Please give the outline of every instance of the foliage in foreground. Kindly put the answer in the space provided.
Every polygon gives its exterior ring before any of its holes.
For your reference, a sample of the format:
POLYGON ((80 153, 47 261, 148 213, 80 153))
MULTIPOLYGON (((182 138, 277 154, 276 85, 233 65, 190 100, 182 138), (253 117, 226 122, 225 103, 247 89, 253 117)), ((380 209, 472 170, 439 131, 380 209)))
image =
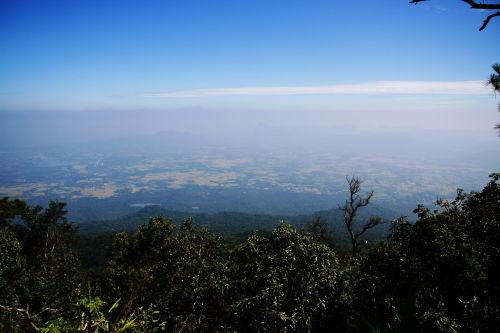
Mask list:
POLYGON ((345 331, 358 332, 469 331, 473 332, 498 331, 500 324, 500 174, 493 174, 490 181, 481 192, 465 193, 459 190, 454 201, 437 200, 438 209, 432 211, 421 205, 417 206, 418 222, 411 224, 404 217, 393 222, 388 239, 351 257, 338 255, 324 228, 312 228, 308 231, 297 230, 283 223, 268 236, 254 234, 241 244, 230 244, 205 228, 198 228, 190 218, 177 228, 169 219, 153 218, 133 234, 116 234, 103 270, 83 269, 74 249, 75 228, 65 220, 64 204, 53 202, 45 209, 27 206, 23 201, 0 199, 0 331, 21 332, 232 332, 298 331, 303 332, 345 331))

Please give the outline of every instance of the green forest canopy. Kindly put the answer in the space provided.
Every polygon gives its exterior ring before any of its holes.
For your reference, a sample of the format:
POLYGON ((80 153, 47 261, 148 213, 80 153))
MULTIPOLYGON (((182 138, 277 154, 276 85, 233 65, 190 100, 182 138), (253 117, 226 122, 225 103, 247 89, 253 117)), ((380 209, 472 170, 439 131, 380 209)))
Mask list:
POLYGON ((445 332, 470 331, 474 332, 497 331, 500 323, 500 174, 496 173, 481 192, 466 193, 459 190, 454 201, 439 200, 436 211, 420 205, 415 210, 419 217, 415 224, 402 217, 392 222, 389 237, 351 257, 338 251, 329 238, 311 228, 307 232, 282 223, 268 235, 253 234, 240 243, 228 243, 220 236, 204 228, 197 227, 192 219, 187 219, 178 227, 163 217, 152 218, 135 232, 114 234, 106 261, 101 269, 82 265, 75 247, 76 229, 66 220, 65 204, 52 202, 46 208, 29 206, 22 201, 3 198, 0 203, 0 331, 19 332, 130 332, 305 331, 440 331, 445 332))

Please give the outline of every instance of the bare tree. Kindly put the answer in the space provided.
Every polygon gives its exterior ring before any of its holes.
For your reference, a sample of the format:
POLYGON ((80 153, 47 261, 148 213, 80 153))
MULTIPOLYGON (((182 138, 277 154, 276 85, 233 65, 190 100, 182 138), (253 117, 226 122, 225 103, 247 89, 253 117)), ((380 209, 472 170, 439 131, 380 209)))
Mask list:
POLYGON ((331 233, 328 228, 328 223, 326 219, 320 216, 315 216, 311 222, 306 225, 306 229, 313 237, 317 241, 321 243, 326 245, 331 246, 333 242, 331 233))
MULTIPOLYGON (((497 16, 500 16, 500 4, 499 2, 493 3, 487 3, 481 2, 479 3, 473 0, 459 0, 469 5, 471 9, 476 9, 489 11, 491 14, 487 16, 483 22, 483 23, 479 30, 481 31, 484 30, 489 23, 491 19, 497 16), (492 14, 491 11, 496 11, 492 14)), ((415 5, 419 3, 428 0, 412 0, 408 2, 414 5, 415 3, 415 5)))
POLYGON ((349 188, 349 193, 348 198, 345 203, 345 205, 339 205, 339 209, 343 212, 344 221, 351 240, 352 248, 352 256, 355 257, 358 252, 358 238, 368 230, 383 222, 380 217, 371 217, 366 224, 361 227, 361 230, 357 231, 355 225, 357 215, 359 209, 368 205, 374 193, 373 191, 368 192, 364 197, 360 195, 362 181, 358 178, 353 176, 354 177, 346 177, 349 188))

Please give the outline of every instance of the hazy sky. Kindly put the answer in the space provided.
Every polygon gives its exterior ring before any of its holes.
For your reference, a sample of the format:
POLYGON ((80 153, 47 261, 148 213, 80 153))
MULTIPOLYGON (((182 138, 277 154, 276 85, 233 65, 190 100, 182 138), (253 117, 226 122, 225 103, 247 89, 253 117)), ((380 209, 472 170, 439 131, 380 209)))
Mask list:
POLYGON ((484 32, 477 31, 487 12, 474 11, 459 0, 433 0, 414 6, 403 0, 355 1, 317 0, 272 0, 224 1, 214 0, 110 1, 35 1, 1 0, 0 5, 0 110, 16 111, 59 110, 117 110, 150 109, 167 110, 187 108, 214 110, 302 111, 305 119, 307 112, 321 112, 323 124, 328 119, 356 120, 361 115, 368 123, 379 122, 381 127, 395 119, 395 125, 421 122, 423 127, 452 127, 490 130, 499 116, 495 111, 498 100, 484 84, 491 71, 491 64, 500 61, 500 19, 493 20, 484 32))

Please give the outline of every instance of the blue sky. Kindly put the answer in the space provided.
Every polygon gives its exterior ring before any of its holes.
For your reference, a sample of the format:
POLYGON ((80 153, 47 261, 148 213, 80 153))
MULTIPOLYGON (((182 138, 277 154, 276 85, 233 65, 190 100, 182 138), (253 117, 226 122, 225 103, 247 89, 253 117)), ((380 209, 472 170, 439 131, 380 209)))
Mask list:
POLYGON ((492 93, 481 86, 490 73, 492 64, 500 61, 500 20, 493 20, 484 32, 477 31, 487 13, 471 10, 459 0, 433 0, 414 6, 403 0, 358 1, 280 0, 221 1, 217 0, 109 1, 29 1, 3 0, 0 4, 0 111, 49 110, 154 109, 163 110, 185 108, 265 110, 308 110, 357 112, 368 108, 388 113, 407 110, 466 114, 474 109, 475 117, 460 118, 464 126, 473 118, 478 127, 495 121, 497 102, 492 93))

